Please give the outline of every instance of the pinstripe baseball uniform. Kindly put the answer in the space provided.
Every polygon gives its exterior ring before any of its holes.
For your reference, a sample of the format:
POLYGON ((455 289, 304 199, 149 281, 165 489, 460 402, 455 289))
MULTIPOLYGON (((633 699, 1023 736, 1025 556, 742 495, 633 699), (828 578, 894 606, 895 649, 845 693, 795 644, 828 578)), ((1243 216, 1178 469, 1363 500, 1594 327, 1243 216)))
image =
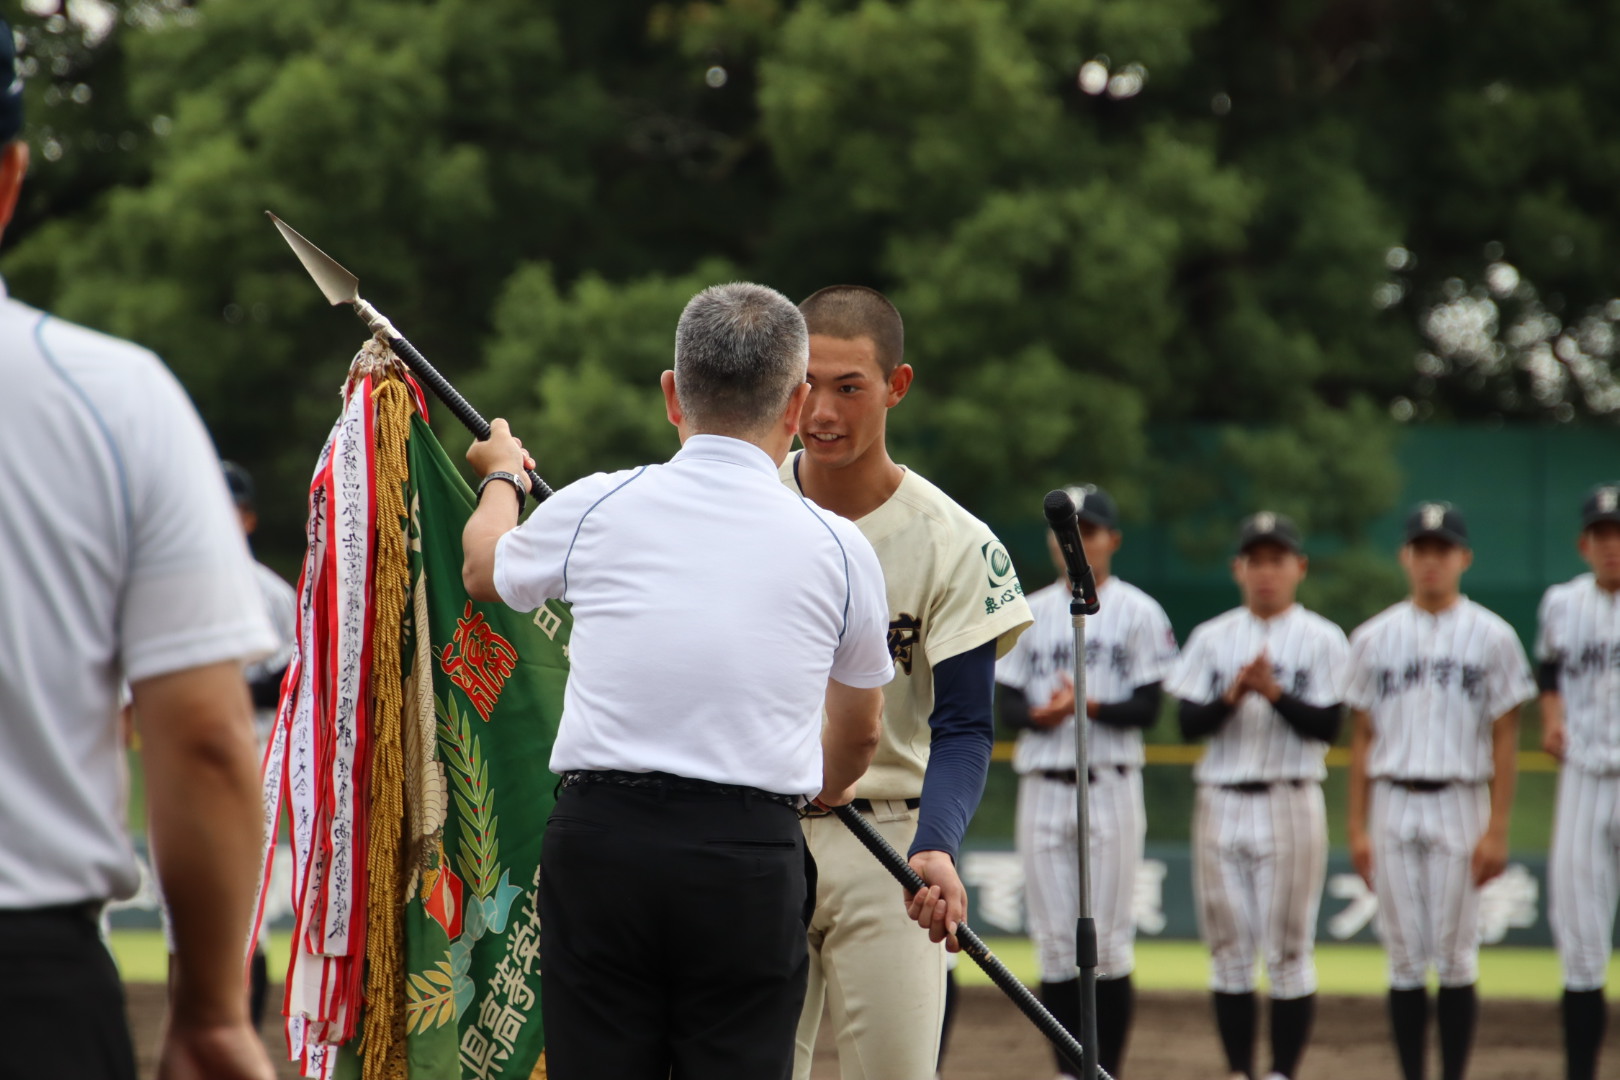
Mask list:
POLYGON ((1395 991, 1422 988, 1429 965, 1435 967, 1442 987, 1472 986, 1477 975, 1479 889, 1473 884, 1471 859, 1490 817, 1489 781, 1493 775, 1492 734, 1494 720, 1535 695, 1525 651, 1511 627, 1500 617, 1463 596, 1449 608, 1434 615, 1404 600, 1363 624, 1352 634, 1349 705, 1369 713, 1373 736, 1366 770, 1372 786, 1368 825, 1379 910, 1378 925, 1388 954, 1390 985, 1395 991))
MULTIPOLYGON (((1264 696, 1247 693, 1212 737, 1193 774, 1198 786, 1193 828, 1194 880, 1201 933, 1212 954, 1211 988, 1217 993, 1238 994, 1255 990, 1255 953, 1263 953, 1273 999, 1296 999, 1315 992, 1314 933, 1326 867, 1327 831, 1321 786, 1327 742, 1300 734, 1264 696)), ((1350 653, 1344 633, 1330 621, 1297 605, 1264 620, 1243 606, 1196 627, 1165 689, 1177 698, 1201 705, 1219 700, 1244 668, 1263 652, 1272 660, 1274 679, 1291 697, 1318 709, 1342 703, 1350 653)))
POLYGON ((1557 691, 1562 699, 1567 743, 1559 784, 1549 882, 1552 925, 1562 958, 1565 988, 1577 992, 1604 988, 1620 886, 1620 597, 1599 587, 1593 574, 1588 573, 1548 589, 1540 605, 1537 659, 1557 666, 1557 691))
MULTIPOLYGON (((1056 728, 1023 730, 1018 737, 1013 766, 1020 777, 1016 832, 1024 867, 1028 917, 1044 983, 1075 978, 1075 922, 1078 912, 1077 819, 1073 715, 1056 728)), ((1146 835, 1140 767, 1143 761, 1142 732, 1088 721, 1086 728, 1088 759, 1093 777, 1089 796, 1092 903, 1097 924, 1099 979, 1128 975, 1134 968, 1133 889, 1146 835)), ((1141 686, 1162 681, 1177 655, 1173 633, 1163 609, 1141 589, 1111 576, 1098 588, 1099 612, 1086 620, 1086 697, 1106 705, 1125 701, 1141 686)), ((1073 674, 1073 636, 1068 583, 1059 580, 1028 597, 1035 623, 997 665, 997 681, 1021 691, 1032 705, 1045 705, 1073 674)))

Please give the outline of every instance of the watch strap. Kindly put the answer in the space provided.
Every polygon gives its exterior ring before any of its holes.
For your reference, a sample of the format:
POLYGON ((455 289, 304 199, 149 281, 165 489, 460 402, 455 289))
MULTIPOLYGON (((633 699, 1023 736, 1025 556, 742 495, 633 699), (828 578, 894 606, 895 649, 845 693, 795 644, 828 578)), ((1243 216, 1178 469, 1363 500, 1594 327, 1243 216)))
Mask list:
POLYGON ((480 501, 485 488, 493 481, 504 481, 511 484, 517 495, 518 507, 521 512, 524 504, 527 492, 521 478, 512 472, 504 471, 493 471, 484 476, 477 487, 477 495, 480 501))

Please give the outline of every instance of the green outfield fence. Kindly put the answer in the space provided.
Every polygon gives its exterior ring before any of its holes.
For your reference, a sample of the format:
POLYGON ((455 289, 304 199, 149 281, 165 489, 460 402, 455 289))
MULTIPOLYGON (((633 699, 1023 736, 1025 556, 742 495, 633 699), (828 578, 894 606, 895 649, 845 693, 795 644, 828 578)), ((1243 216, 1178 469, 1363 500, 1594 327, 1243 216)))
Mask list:
MULTIPOLYGON (((1528 647, 1533 641, 1536 607, 1545 588, 1584 570, 1574 545, 1581 499, 1597 483, 1620 478, 1620 427, 1522 426, 1453 426, 1404 429, 1396 450, 1403 486, 1391 509, 1368 526, 1368 538, 1376 549, 1387 552, 1393 568, 1407 509, 1420 500, 1448 500, 1467 514, 1476 561, 1463 582, 1470 597, 1507 618, 1528 647)), ((1224 550, 1200 561, 1190 558, 1176 539, 1176 521, 1144 521, 1125 516, 1126 541, 1113 563, 1117 575, 1142 587, 1163 605, 1181 642, 1194 626, 1235 605, 1237 598, 1224 550)), ((1032 590, 1051 579, 1039 506, 1043 492, 1030 492, 1028 518, 992 521, 1012 550, 1026 587, 1032 590)), ((1214 431, 1186 427, 1163 433, 1167 444, 1194 443, 1204 452, 1214 452, 1214 431)), ((1256 506, 1231 506, 1229 527, 1256 506)), ((1318 550, 1329 545, 1307 536, 1307 548, 1318 550)), ((1399 597, 1375 597, 1380 606, 1399 597)), ((1087 480, 1081 467, 1073 479, 1087 480)))

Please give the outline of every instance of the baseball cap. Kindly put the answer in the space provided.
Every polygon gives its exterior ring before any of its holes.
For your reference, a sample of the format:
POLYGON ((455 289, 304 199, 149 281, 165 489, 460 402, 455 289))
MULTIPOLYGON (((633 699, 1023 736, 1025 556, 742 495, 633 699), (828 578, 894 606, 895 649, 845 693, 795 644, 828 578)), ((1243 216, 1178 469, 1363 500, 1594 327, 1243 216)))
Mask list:
POLYGON ((1603 522, 1613 522, 1620 523, 1620 483, 1612 482, 1598 485, 1588 495, 1582 506, 1582 530, 1603 522))
POLYGON ((4 18, 0 18, 0 145, 9 142, 21 132, 23 125, 23 81, 16 64, 16 43, 12 30, 4 18))
POLYGON ((254 504, 255 493, 253 481, 250 473, 245 468, 234 462, 224 459, 221 464, 227 485, 234 503, 239 507, 250 507, 254 504))
POLYGON ((1295 554, 1302 554, 1302 541, 1299 531, 1293 521, 1288 517, 1268 511, 1260 511, 1244 519, 1240 526, 1238 549, 1240 554, 1261 543, 1274 543, 1295 554))
POLYGON ((1079 521, 1112 530, 1118 529, 1118 517, 1116 504, 1106 491, 1093 484, 1071 486, 1065 489, 1075 503, 1079 521))
POLYGON ((1461 511, 1448 502, 1425 502, 1417 505, 1408 516, 1405 532, 1405 543, 1427 538, 1439 539, 1447 543, 1465 547, 1469 545, 1467 525, 1461 511))

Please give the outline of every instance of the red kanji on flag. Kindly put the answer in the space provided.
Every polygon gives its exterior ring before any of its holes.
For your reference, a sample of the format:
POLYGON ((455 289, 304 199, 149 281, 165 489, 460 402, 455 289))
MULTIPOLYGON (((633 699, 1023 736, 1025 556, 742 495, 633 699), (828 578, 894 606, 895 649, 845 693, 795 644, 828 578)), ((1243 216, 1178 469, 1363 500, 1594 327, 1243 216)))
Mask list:
POLYGON ((511 644, 492 629, 482 613, 474 613, 470 599, 458 620, 452 641, 445 645, 440 655, 441 668, 457 686, 464 690, 482 719, 488 722, 503 687, 515 669, 518 657, 511 644))

